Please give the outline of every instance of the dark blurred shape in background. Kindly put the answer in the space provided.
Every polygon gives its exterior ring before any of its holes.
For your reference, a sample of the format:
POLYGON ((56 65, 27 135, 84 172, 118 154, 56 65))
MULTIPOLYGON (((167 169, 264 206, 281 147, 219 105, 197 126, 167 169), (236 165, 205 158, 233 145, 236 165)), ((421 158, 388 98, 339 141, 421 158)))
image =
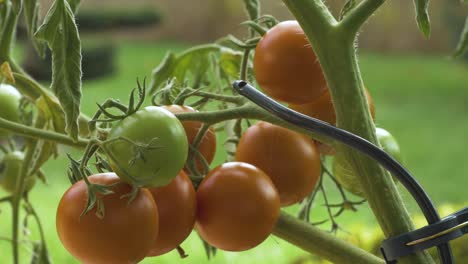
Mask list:
MULTIPOLYGON (((90 79, 114 73, 114 41, 126 40, 168 41, 196 43, 211 42, 230 33, 244 34, 245 29, 239 24, 246 19, 243 8, 243 2, 238 0, 196 0, 192 1, 172 0, 84 0, 77 15, 77 21, 83 42, 83 63, 84 79, 90 79)), ((412 54, 425 53, 450 55, 457 43, 468 9, 468 5, 464 5, 458 0, 431 0, 430 13, 432 24, 431 38, 426 40, 416 26, 413 2, 409 0, 393 0, 387 2, 364 28, 359 40, 360 47, 364 50, 381 53, 399 53, 412 54)), ((41 62, 29 45, 27 55, 24 59, 24 67, 35 77, 42 80, 50 79, 50 57, 41 62)), ((275 15, 280 20, 293 19, 281 0, 261 0, 263 13, 275 15)), ((345 0, 326 1, 334 13, 338 14, 345 0)), ((45 12, 51 1, 43 0, 42 11, 45 12)), ((468 55, 463 59, 468 62, 468 55)))

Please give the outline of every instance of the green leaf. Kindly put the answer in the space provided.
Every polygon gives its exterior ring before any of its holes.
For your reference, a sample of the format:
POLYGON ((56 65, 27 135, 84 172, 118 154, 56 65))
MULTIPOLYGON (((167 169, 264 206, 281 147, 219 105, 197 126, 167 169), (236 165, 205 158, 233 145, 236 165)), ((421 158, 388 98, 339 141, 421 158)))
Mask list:
POLYGON ((24 15, 26 22, 29 37, 32 41, 35 49, 39 56, 43 58, 45 57, 45 52, 46 46, 44 41, 39 40, 34 36, 34 32, 37 30, 39 14, 39 10, 40 4, 38 0, 24 0, 24 15))
POLYGON ((242 52, 235 51, 231 49, 222 47, 224 48, 221 49, 221 54, 219 60, 219 64, 221 71, 221 72, 225 77, 230 78, 238 78, 241 66, 242 56, 243 56, 242 52))
POLYGON ((52 52, 52 81, 51 88, 58 98, 65 113, 66 121, 66 131, 72 138, 76 140, 79 132, 78 119, 80 112, 81 90, 81 79, 82 75, 81 62, 81 45, 76 24, 75 23, 74 16, 70 6, 66 0, 56 0, 51 7, 45 18, 43 23, 36 33, 36 37, 46 40, 52 52))
POLYGON ((5 62, 4 61, 0 66, 0 82, 1 84, 3 80, 7 80, 9 82, 13 84, 15 84, 15 79, 13 75, 13 73, 9 64, 6 60, 5 62))
POLYGON ((453 55, 453 57, 457 57, 461 56, 467 52, 468 50, 468 16, 465 21, 465 24, 463 30, 461 34, 460 39, 453 55))
POLYGON ((357 3, 356 0, 348 0, 344 5, 340 13, 339 20, 342 20, 346 14, 350 11, 355 7, 357 3))
MULTIPOLYGON (((34 124, 34 127, 41 129, 48 130, 54 130, 63 133, 64 125, 63 113, 61 109, 58 109, 58 112, 53 110, 55 105, 49 105, 46 98, 42 96, 36 101, 36 105, 38 109, 34 124), (55 127, 60 126, 55 123, 60 122, 61 126, 58 130, 54 129, 55 127)), ((44 163, 48 161, 52 156, 57 156, 57 143, 41 140, 39 140, 32 159, 30 167, 30 174, 33 175, 37 173, 44 163)))
POLYGON ((81 0, 68 0, 68 2, 70 6, 73 13, 76 14, 78 10, 81 0))
POLYGON ((416 18, 417 24, 420 30, 424 35, 427 38, 429 38, 431 31, 431 27, 428 12, 429 0, 414 0, 415 7, 416 11, 416 18))
POLYGON ((259 18, 260 12, 260 4, 258 0, 244 0, 245 9, 246 9, 248 15, 251 20, 255 20, 255 19, 259 18))
POLYGON ((153 94, 164 85, 166 85, 168 80, 175 78, 180 82, 183 82, 191 73, 194 77, 200 74, 205 74, 207 68, 210 63, 210 59, 209 55, 215 52, 220 52, 221 46, 214 44, 208 44, 206 45, 202 45, 191 48, 178 55, 169 52, 159 66, 152 71, 152 80, 150 86, 150 94, 153 94))

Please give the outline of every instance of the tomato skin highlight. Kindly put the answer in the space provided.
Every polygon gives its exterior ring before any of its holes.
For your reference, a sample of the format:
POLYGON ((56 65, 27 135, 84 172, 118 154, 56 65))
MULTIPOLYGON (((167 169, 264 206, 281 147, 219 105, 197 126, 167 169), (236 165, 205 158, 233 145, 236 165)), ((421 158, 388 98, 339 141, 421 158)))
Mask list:
MULTIPOLYGON (((6 191, 12 194, 15 193, 16 189, 17 182, 20 176, 21 170, 22 164, 23 166, 24 153, 19 151, 16 151, 5 154, 0 163, 0 186, 6 191)), ((36 175, 32 175, 27 177, 24 191, 28 192, 34 187, 36 180, 36 175)))
POLYGON ((258 245, 266 239, 272 231, 279 216, 280 208, 279 196, 269 177, 259 169, 252 165, 240 162, 228 162, 214 169, 203 179, 197 190, 197 217, 196 228, 200 236, 211 245, 226 251, 242 251, 250 249, 258 245))
POLYGON ((159 219, 159 233, 155 244, 146 256, 158 256, 168 252, 174 249, 182 243, 190 234, 195 224, 196 212, 196 193, 191 181, 185 172, 181 171, 178 175, 169 185, 161 187, 154 187, 148 189, 151 193, 158 207, 159 219))
POLYGON ((287 103, 302 104, 312 102, 321 96, 328 88, 319 62, 304 32, 297 21, 283 21, 272 28, 265 34, 259 42, 255 50, 254 61, 254 71, 255 77, 260 87, 270 96, 276 99, 287 103))
POLYGON ((151 148, 141 151, 142 156, 135 158, 135 148, 131 143, 121 140, 115 141, 107 145, 108 150, 111 155, 109 158, 111 167, 123 181, 142 187, 154 187, 167 185, 175 178, 184 165, 187 158, 188 148, 187 138, 183 127, 179 120, 170 112, 160 107, 150 106, 142 109, 120 121, 112 128, 107 139, 115 139, 123 137, 143 145, 151 145, 151 148))
MULTIPOLYGON (((215 156, 217 144, 216 134, 214 128, 210 127, 206 132, 201 141, 197 149, 201 153, 208 164, 211 164, 215 156)), ((188 143, 192 145, 200 129, 202 128, 203 124, 202 122, 194 121, 182 121, 182 124, 185 130, 187 137, 188 143)), ((192 113, 198 111, 189 106, 171 105, 166 106, 161 106, 174 114, 181 113, 192 113)), ((204 165, 201 159, 195 156, 196 165, 199 172, 203 172, 204 168, 204 165)))
POLYGON ((282 127, 265 122, 259 122, 247 129, 241 138, 235 156, 235 160, 248 163, 257 167, 266 173, 270 177, 278 191, 281 201, 281 206, 287 206, 299 202, 312 192, 318 181, 321 171, 320 156, 315 142, 309 137, 282 127))
POLYGON ((69 253, 83 263, 95 264, 114 263, 137 263, 143 259, 156 241, 159 227, 157 206, 148 190, 141 189, 135 199, 129 204, 127 198, 122 199, 121 196, 129 193, 132 189, 130 185, 121 181, 115 173, 94 174, 88 178, 91 183, 105 185, 111 185, 117 183, 112 189, 115 193, 102 197, 105 208, 105 215, 102 220, 95 215, 96 208, 79 218, 86 205, 87 197, 87 187, 83 180, 76 183, 67 190, 60 201, 57 211, 56 227, 60 240, 69 253))
MULTIPOLYGON (((19 110, 21 95, 16 88, 10 85, 6 84, 0 84, 0 104, 1 108, 0 113, 0 117, 9 121, 16 122, 20 120, 19 110)), ((11 133, 0 128, 0 138, 9 136, 11 133)))

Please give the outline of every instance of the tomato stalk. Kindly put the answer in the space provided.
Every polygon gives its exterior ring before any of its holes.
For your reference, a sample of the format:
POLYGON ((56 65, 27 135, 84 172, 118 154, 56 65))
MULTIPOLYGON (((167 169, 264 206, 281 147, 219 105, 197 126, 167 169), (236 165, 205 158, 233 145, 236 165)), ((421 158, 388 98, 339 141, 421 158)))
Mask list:
POLYGON ((19 222, 20 206, 23 195, 26 185, 26 179, 29 174, 29 170, 31 163, 33 159, 34 153, 38 144, 38 141, 31 141, 26 145, 28 146, 25 155, 19 174, 15 191, 12 197, 12 238, 13 242, 12 246, 13 254, 13 260, 14 264, 20 263, 19 258, 19 250, 18 246, 19 242, 19 222))
POLYGON ((315 255, 319 256, 335 263, 349 263, 372 264, 381 264, 385 262, 383 260, 349 243, 342 240, 331 234, 305 222, 297 219, 284 212, 282 212, 273 232, 274 235, 287 241, 315 255))
MULTIPOLYGON (((337 117, 337 125, 378 145, 374 127, 364 92, 363 83, 358 64, 354 44, 357 33, 360 27, 367 19, 384 1, 365 0, 341 22, 337 22, 323 3, 317 0, 282 0, 299 22, 304 30, 322 66, 331 94, 337 117)), ((401 197, 388 173, 371 159, 341 144, 336 144, 337 151, 342 152, 351 163, 356 174, 364 189, 365 195, 383 231, 387 237, 411 231, 415 228, 401 197)), ((434 263, 428 254, 423 252, 400 259, 401 263, 434 263)))
POLYGON ((76 143, 73 139, 66 135, 48 130, 40 129, 28 126, 18 123, 6 120, 7 119, 0 118, 0 128, 28 138, 37 139, 43 139, 47 141, 55 142, 61 144, 70 146, 83 148, 87 146, 88 140, 86 139, 79 139, 76 143))
POLYGON ((11 2, 7 1, 5 4, 6 10, 7 8, 6 14, 6 18, 3 23, 3 27, 1 30, 1 34, 2 38, 0 40, 0 62, 9 61, 12 47, 15 37, 16 30, 16 26, 18 21, 18 16, 19 14, 13 11, 11 2))
POLYGON ((211 124, 212 125, 222 122, 235 119, 250 119, 261 120, 296 131, 297 132, 309 135, 320 142, 332 145, 334 142, 326 137, 319 135, 299 127, 293 125, 277 117, 272 115, 260 107, 250 103, 247 103, 241 106, 228 109, 213 111, 202 112, 184 113, 180 113, 176 114, 179 120, 184 121, 199 121, 211 124))

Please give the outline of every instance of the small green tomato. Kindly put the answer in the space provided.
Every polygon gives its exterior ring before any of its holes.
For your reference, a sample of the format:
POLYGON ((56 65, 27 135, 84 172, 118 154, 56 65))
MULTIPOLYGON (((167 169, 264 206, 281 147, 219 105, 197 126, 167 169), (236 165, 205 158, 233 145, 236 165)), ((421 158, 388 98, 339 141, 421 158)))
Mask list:
MULTIPOLYGON (((14 151, 6 154, 0 162, 0 186, 6 191, 10 193, 14 193, 16 189, 17 184, 20 174, 21 170, 21 166, 23 165, 24 154, 18 151, 14 151)), ((33 188, 35 184, 36 178, 35 176, 29 176, 26 180, 25 192, 29 192, 33 188)))
MULTIPOLYGON (((6 84, 0 84, 0 117, 9 121, 18 122, 20 118, 19 111, 19 107, 20 103, 21 95, 16 88, 10 85, 6 84)), ((0 138, 9 136, 10 133, 4 130, 0 129, 0 138)))
POLYGON ((176 116, 162 107, 150 106, 140 110, 120 121, 110 130, 106 147, 111 167, 122 180, 140 187, 155 187, 167 185, 175 178, 184 166, 188 153, 188 144, 186 135, 183 126, 176 116))

